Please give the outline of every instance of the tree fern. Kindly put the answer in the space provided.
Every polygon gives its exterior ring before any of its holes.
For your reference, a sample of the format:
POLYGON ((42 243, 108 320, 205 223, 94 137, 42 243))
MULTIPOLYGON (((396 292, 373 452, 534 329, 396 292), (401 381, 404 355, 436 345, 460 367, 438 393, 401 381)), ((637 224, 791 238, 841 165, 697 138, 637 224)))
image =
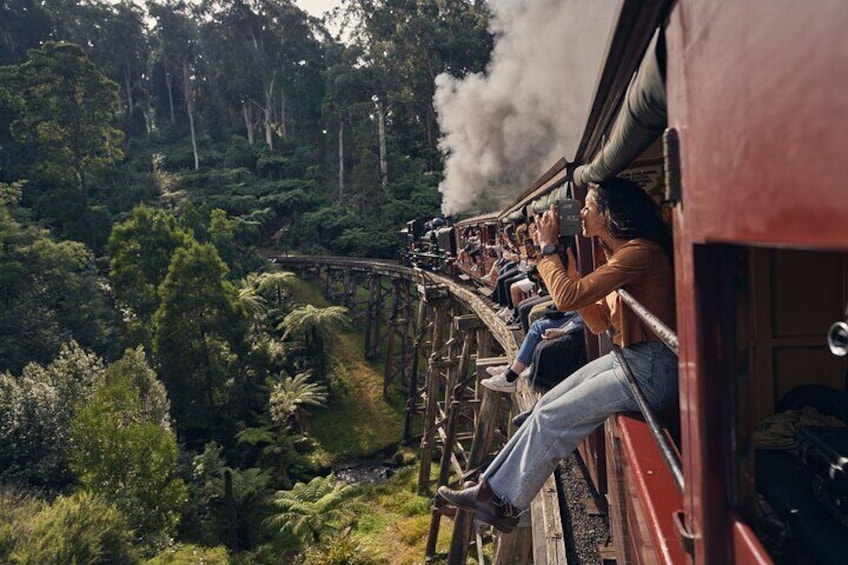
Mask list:
POLYGON ((338 482, 333 474, 327 477, 316 477, 308 483, 297 483, 292 490, 278 492, 271 497, 270 504, 279 511, 267 519, 266 525, 281 532, 288 529, 303 542, 319 543, 322 533, 328 529, 339 529, 346 526, 351 513, 343 508, 342 503, 351 497, 354 491, 352 487, 342 482, 338 482))
POLYGON ((278 329, 284 332, 284 338, 294 335, 301 335, 309 353, 313 354, 315 374, 319 379, 324 377, 326 364, 326 357, 323 343, 329 338, 331 329, 339 329, 348 327, 351 322, 347 308, 338 306, 333 306, 321 308, 310 305, 306 305, 297 308, 288 314, 278 326, 278 329))
POLYGON ((295 431, 300 431, 302 417, 309 413, 305 410, 306 406, 324 407, 327 400, 327 389, 323 385, 309 382, 309 373, 299 373, 294 377, 286 376, 279 382, 275 384, 269 399, 271 418, 276 424, 282 427, 290 427, 295 431))
POLYGON ((329 336, 330 328, 344 328, 349 326, 351 322, 347 308, 339 306, 333 306, 321 308, 310 305, 306 305, 295 309, 285 317, 278 327, 287 336, 294 334, 301 334, 308 338, 308 334, 315 332, 324 338, 329 336))

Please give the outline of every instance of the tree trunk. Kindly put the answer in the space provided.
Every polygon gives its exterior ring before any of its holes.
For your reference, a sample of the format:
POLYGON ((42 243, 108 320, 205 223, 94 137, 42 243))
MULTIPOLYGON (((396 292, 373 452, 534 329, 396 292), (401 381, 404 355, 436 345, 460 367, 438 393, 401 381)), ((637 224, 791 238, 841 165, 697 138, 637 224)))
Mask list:
POLYGON ((389 196, 388 192, 388 168, 386 150, 386 140, 385 111, 382 102, 378 96, 375 100, 378 122, 379 156, 380 160, 381 187, 385 196, 389 196))
POLYGON ((279 130, 279 134, 283 142, 287 141, 288 137, 288 132, 286 124, 286 98, 285 94, 284 89, 281 89, 280 99, 280 109, 279 130))
POLYGON ((254 131, 252 117, 252 106, 248 103, 242 102, 243 117, 244 117, 248 140, 250 145, 253 145, 255 140, 254 137, 254 131))
POLYGON ((187 112, 189 120, 191 138, 194 157, 194 170, 199 172, 199 157, 194 119, 194 98, 191 77, 191 72, 189 67, 188 60, 183 60, 183 72, 184 94, 187 112))
POLYGON ((132 115, 132 110, 134 103, 132 93, 132 86, 131 73, 129 63, 127 63, 124 78, 127 100, 127 122, 129 125, 132 115))
POLYGON ((315 346, 315 360, 316 358, 315 369, 316 377, 319 381, 323 381, 326 377, 327 357, 323 339, 317 328, 313 328, 314 336, 313 338, 315 346))
POLYGON ((272 116, 272 109, 267 106, 263 109, 264 119, 265 139, 267 147, 273 150, 273 139, 272 116))
POLYGON ((344 198, 345 189, 344 184, 344 120, 340 118, 339 122, 338 145, 338 181, 339 199, 344 198))
POLYGON ((78 180, 85 220, 83 221, 88 232, 89 245, 91 249, 96 249, 95 232, 91 215, 91 210, 88 197, 87 175, 84 170, 79 169, 76 175, 78 180))
POLYGON ((170 72, 166 72, 165 77, 168 94, 170 113, 171 123, 173 126, 176 122, 175 117, 174 100, 173 93, 172 76, 170 72))
POLYGON ((224 481, 225 491, 224 495, 230 541, 229 544, 231 552, 235 554, 239 552, 238 523, 238 517, 232 483, 232 471, 229 469, 224 469, 224 481))
POLYGON ((145 103, 146 109, 145 114, 146 128, 148 134, 152 133, 156 127, 155 120, 155 116, 153 108, 150 84, 150 77, 153 77, 152 65, 148 62, 147 73, 147 78, 143 91, 145 95, 145 103))
POLYGON ((192 145, 194 157, 194 170, 199 172, 199 155, 198 151, 196 134, 194 120, 194 115, 193 108, 188 108, 188 114, 190 125, 190 129, 192 145))
POLYGON ((428 148, 431 154, 436 151, 437 147, 436 136, 435 132, 437 128, 436 123, 436 118, 432 107, 428 107, 426 111, 426 125, 428 148))
POLYGON ((265 89, 264 96, 265 96, 263 112, 265 132, 265 140, 269 149, 273 149, 273 103, 276 73, 271 79, 269 84, 265 89))

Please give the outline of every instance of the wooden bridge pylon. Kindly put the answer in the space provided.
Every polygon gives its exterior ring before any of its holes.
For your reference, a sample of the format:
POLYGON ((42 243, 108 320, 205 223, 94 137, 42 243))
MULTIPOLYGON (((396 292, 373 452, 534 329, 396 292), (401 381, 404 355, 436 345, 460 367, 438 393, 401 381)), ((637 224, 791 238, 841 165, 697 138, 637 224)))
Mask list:
MULTIPOLYGON (((482 320, 474 314, 454 316, 451 326, 452 339, 462 342, 457 364, 450 363, 445 374, 444 400, 437 414, 439 421, 433 423, 441 440, 441 456, 439 476, 436 482, 438 486, 449 485, 452 470, 459 484, 475 476, 488 453, 494 436, 491 432, 499 421, 504 421, 499 417, 501 395, 479 386, 479 374, 488 365, 505 362, 505 357, 481 363, 480 355, 489 355, 491 351, 491 336, 482 320), (485 435, 480 433, 481 427, 490 430, 485 435)), ((454 516, 454 530, 447 559, 449 564, 465 564, 473 525, 473 514, 446 507, 437 495, 431 508, 431 523, 425 552, 428 559, 434 559, 442 519, 444 515, 454 516)), ((478 552, 478 560, 482 558, 483 538, 478 534, 475 539, 478 552)), ((422 469, 428 467, 422 451, 422 469)), ((423 485, 419 481, 419 491, 423 485)))
MULTIPOLYGON (((385 281, 391 283, 391 279, 375 272, 368 275, 368 276, 368 296, 366 300, 365 321, 365 330, 364 353, 367 360, 379 359, 382 342, 381 337, 387 306, 386 301, 394 296, 390 293, 392 289, 384 286, 385 281)), ((392 338, 387 331, 383 338, 388 341, 392 338)), ((386 390, 387 386, 384 382, 384 398, 387 398, 386 390)))
MULTIPOLYGON (((518 393, 510 397, 478 386, 487 364, 503 362, 504 358, 492 359, 494 340, 498 343, 507 357, 513 357, 518 349, 514 337, 477 294, 445 278, 411 270, 388 262, 332 257, 288 257, 278 263, 300 267, 302 271, 317 271, 325 276, 328 297, 349 307, 354 318, 365 316, 368 339, 366 354, 375 358, 385 351, 384 397, 393 381, 407 384, 407 413, 403 436, 407 440, 412 439, 415 419, 421 417, 421 468, 419 472, 419 490, 428 491, 435 484, 460 483, 474 476, 499 443, 508 437, 508 410, 522 411, 531 407, 538 395, 528 387, 519 386, 518 393), (439 477, 431 480, 432 464, 438 453, 439 477), (424 379, 420 373, 421 360, 426 360, 424 379), (361 288, 367 288, 367 297, 363 299, 361 288)), ((533 563, 566 564, 561 518, 554 480, 550 477, 531 506, 532 529, 521 526, 511 534, 502 534, 495 537, 496 548, 492 562, 499 565, 529 563, 531 549, 533 563)), ((476 545, 478 563, 483 563, 483 530, 476 528, 473 514, 444 507, 436 497, 431 509, 431 524, 427 544, 427 561, 434 559, 442 516, 453 516, 454 521, 448 560, 450 565, 465 563, 469 549, 476 545)))
POLYGON ((383 389, 383 399, 388 401, 388 393, 390 385, 396 380, 403 386, 409 386, 411 371, 413 363, 412 357, 415 352, 413 346, 416 328, 416 320, 413 316, 413 311, 416 299, 411 287, 412 283, 407 279, 400 277, 393 277, 391 281, 391 312, 387 320, 386 354, 383 389))

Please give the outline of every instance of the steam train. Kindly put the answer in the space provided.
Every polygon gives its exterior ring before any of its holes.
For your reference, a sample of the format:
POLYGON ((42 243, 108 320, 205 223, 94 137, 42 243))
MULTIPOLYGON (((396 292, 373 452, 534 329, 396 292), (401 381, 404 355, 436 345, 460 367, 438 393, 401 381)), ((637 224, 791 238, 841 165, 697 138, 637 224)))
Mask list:
MULTIPOLYGON (((411 221, 406 228, 405 262, 429 269, 472 277, 486 272, 486 249, 503 229, 516 231, 527 215, 564 196, 584 200, 588 183, 627 174, 661 198, 673 228, 677 315, 677 328, 660 337, 679 357, 680 389, 678 405, 669 414, 617 414, 578 449, 597 490, 608 500, 612 535, 618 563, 848 563, 848 310, 848 170, 843 165, 848 133, 848 54, 841 37, 848 26, 848 6, 843 2, 726 2, 721 0, 621 1, 607 20, 586 22, 607 38, 585 122, 575 122, 577 144, 564 148, 564 157, 501 211, 456 222, 411 221)), ((589 239, 577 238, 577 260, 584 275, 603 263, 604 257, 589 239)), ((610 351, 610 344, 604 336, 586 336, 589 359, 610 351)), ((641 317, 651 318, 625 299, 620 298, 641 317)))
MULTIPOLYGON (((496 255, 494 249, 497 242, 497 235, 500 230, 497 213, 492 213, 459 220, 437 218, 412 220, 408 222, 402 232, 402 242, 400 258, 402 264, 421 268, 425 270, 476 282, 482 285, 481 277, 486 274, 494 263, 496 255)), ((511 233, 511 227, 504 227, 505 233, 511 233)))

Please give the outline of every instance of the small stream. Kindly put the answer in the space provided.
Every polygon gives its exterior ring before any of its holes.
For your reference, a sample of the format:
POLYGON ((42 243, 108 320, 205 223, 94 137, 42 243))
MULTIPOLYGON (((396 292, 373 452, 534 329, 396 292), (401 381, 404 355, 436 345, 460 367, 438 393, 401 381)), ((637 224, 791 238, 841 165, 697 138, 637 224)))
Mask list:
POLYGON ((397 473, 396 472, 405 466, 391 461, 378 460, 366 461, 340 465, 334 469, 334 473, 338 478, 351 485, 369 485, 378 484, 386 481, 397 473))

